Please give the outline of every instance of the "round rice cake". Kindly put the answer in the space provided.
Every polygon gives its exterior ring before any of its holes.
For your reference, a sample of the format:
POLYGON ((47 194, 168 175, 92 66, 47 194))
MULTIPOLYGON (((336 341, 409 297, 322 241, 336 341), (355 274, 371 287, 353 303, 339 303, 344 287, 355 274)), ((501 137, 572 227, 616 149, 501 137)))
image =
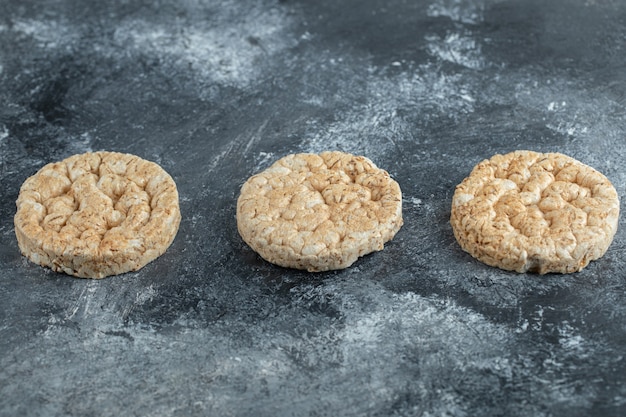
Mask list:
POLYGON ((46 165, 22 184, 17 201, 17 210, 14 220, 18 244, 22 254, 36 264, 49 267, 55 271, 83 278, 101 278, 139 269, 165 252, 177 233, 181 217, 179 208, 178 193, 175 182, 159 165, 129 154, 109 152, 97 152, 74 155, 62 161, 46 165))
POLYGON ((496 155, 479 163, 465 179, 457 186, 453 197, 450 220, 454 234, 461 248, 479 260, 489 265, 518 272, 557 273, 568 273, 580 271, 591 261, 602 257, 612 241, 617 229, 619 213, 619 200, 616 190, 606 177, 594 169, 568 156, 557 153, 540 153, 529 151, 517 151, 503 155, 496 155))
POLYGON ((393 238, 402 225, 402 196, 398 183, 366 157, 335 151, 318 154, 294 154, 283 157, 266 170, 249 178, 243 185, 237 204, 237 219, 238 231, 245 242, 264 259, 277 265, 315 272, 346 268, 355 262, 360 256, 383 249, 385 243, 393 238))

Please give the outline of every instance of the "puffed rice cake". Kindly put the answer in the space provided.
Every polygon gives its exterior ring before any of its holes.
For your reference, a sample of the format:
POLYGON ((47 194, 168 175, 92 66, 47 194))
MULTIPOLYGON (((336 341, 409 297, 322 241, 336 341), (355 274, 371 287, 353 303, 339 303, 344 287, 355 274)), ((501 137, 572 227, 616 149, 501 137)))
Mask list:
POLYGON ((462 249, 486 264, 506 270, 521 272, 552 273, 570 273, 582 270, 590 261, 598 259, 604 255, 610 245, 617 230, 619 213, 619 200, 616 190, 606 177, 594 169, 568 156, 557 153, 540 153, 529 151, 516 151, 503 155, 496 155, 479 163, 472 171, 456 188, 452 201, 450 222, 455 236, 462 249))
POLYGON ((34 263, 77 277, 88 278, 101 278, 139 269, 165 252, 172 242, 178 230, 181 217, 176 185, 171 176, 158 165, 133 155, 111 152, 96 152, 74 155, 62 161, 46 165, 22 184, 17 201, 17 211, 14 218, 15 231, 20 251, 34 263))
POLYGON ((363 255, 383 249, 385 243, 393 238, 402 225, 402 195, 398 183, 366 157, 335 151, 318 154, 292 154, 281 158, 266 170, 251 177, 243 185, 237 203, 237 224, 239 233, 245 242, 264 259, 280 266, 307 270, 313 272, 347 268, 363 255))

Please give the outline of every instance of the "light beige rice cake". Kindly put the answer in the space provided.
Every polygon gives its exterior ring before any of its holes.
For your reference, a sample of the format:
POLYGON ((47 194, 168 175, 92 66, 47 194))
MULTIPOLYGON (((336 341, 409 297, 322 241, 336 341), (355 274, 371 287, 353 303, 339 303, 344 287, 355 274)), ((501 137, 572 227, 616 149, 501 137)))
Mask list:
POLYGON ((181 218, 176 185, 172 178, 158 165, 133 155, 110 152, 96 152, 74 155, 62 161, 46 165, 23 183, 17 201, 17 212, 14 218, 16 236, 21 252, 34 263, 51 268, 56 271, 83 278, 100 278, 139 269, 165 252, 176 236, 181 218))
POLYGON ((347 268, 361 256, 383 249, 385 243, 393 238, 402 225, 402 199, 400 187, 384 170, 377 168, 373 162, 364 157, 336 151, 318 154, 294 154, 283 157, 266 170, 249 178, 242 187, 237 204, 237 223, 239 232, 244 241, 267 261, 281 266, 307 270, 313 272, 347 268))
POLYGON ((479 163, 465 180, 457 186, 453 198, 450 219, 454 234, 462 249, 486 264, 508 270, 520 272, 555 273, 568 273, 580 271, 591 261, 602 257, 612 241, 617 229, 619 213, 619 200, 616 190, 606 177, 594 169, 570 157, 557 153, 540 153, 529 151, 518 151, 503 155, 496 155, 479 163))

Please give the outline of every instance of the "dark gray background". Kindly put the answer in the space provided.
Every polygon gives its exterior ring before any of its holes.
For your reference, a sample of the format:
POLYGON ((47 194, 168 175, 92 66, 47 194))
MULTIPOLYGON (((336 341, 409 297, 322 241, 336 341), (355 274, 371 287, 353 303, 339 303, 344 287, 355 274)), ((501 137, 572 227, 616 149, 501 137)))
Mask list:
POLYGON ((607 254, 578 274, 542 276, 510 273, 486 266, 460 251, 448 222, 453 189, 481 159, 517 149, 563 152, 607 174, 621 196, 626 195, 626 2, 619 0, 432 0, 346 1, 262 0, 188 1, 3 0, 0 9, 0 415, 118 415, 479 416, 622 416, 626 414, 626 226, 623 221, 607 254), (129 152, 161 164, 178 183, 183 217, 178 235, 167 253, 138 272, 97 281, 72 278, 32 264, 19 254, 12 224, 20 184, 45 164, 78 153, 98 150, 129 152), (403 191, 405 225, 383 251, 364 257, 348 270, 317 274, 279 268, 263 261, 242 242, 236 230, 235 205, 241 183, 285 154, 337 149, 367 156, 397 179, 403 191))

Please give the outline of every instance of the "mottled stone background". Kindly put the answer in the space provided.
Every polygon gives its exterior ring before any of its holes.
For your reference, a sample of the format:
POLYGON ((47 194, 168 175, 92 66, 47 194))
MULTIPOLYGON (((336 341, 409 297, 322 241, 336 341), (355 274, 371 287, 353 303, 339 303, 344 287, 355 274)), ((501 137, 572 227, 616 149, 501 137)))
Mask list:
POLYGON ((517 149, 564 152, 607 174, 625 203, 626 182, 626 2, 619 0, 184 0, 2 0, 0 10, 0 415, 201 416, 626 416, 626 226, 623 221, 607 254, 578 274, 538 276, 510 273, 485 266, 460 251, 448 222, 453 189, 481 159, 517 149), (179 234, 166 254, 139 271, 99 281, 76 279, 33 265, 19 254, 12 224, 20 184, 46 163, 96 149, 133 153, 162 165, 178 183, 183 217, 179 234), (242 242, 236 230, 235 204, 242 182, 288 152, 319 152, 329 148, 366 155, 400 182, 404 195, 404 227, 383 251, 367 256, 345 271, 317 274, 283 269, 264 262, 242 242))

